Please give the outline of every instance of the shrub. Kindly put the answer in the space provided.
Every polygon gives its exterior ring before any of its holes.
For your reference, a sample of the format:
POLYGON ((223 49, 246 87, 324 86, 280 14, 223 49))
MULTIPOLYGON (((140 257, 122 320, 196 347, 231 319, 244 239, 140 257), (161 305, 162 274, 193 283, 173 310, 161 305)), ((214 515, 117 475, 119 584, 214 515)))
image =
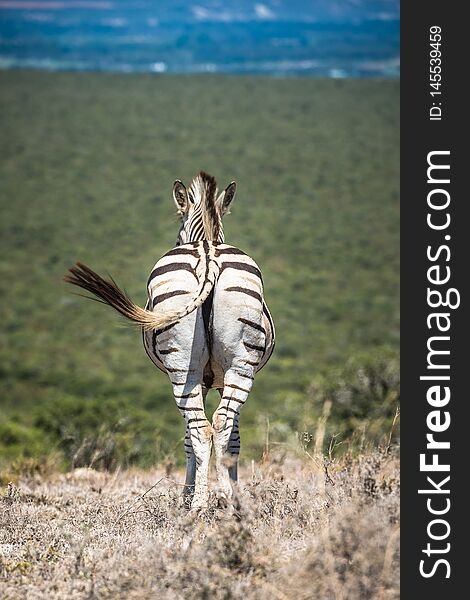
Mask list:
POLYGON ((326 400, 332 401, 331 412, 327 425, 327 434, 324 442, 328 444, 332 435, 339 433, 342 439, 348 438, 355 443, 361 432, 367 441, 375 443, 383 442, 385 436, 390 433, 400 398, 400 379, 398 358, 395 353, 386 349, 380 349, 375 352, 360 353, 350 358, 342 368, 331 371, 325 376, 315 379, 310 388, 311 403, 314 413, 319 415, 326 400))

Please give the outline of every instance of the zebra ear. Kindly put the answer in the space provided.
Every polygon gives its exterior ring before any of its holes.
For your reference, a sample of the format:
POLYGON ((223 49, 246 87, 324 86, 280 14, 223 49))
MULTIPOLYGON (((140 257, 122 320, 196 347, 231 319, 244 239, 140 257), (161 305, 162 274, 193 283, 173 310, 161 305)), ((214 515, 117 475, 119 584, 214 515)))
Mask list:
POLYGON ((236 182, 231 182, 223 192, 218 196, 216 203, 221 216, 223 216, 230 213, 230 207, 235 195, 236 189, 236 182))
POLYGON ((182 182, 176 179, 173 186, 173 198, 177 208, 179 215, 184 215, 187 211, 189 203, 188 196, 186 188, 182 182))

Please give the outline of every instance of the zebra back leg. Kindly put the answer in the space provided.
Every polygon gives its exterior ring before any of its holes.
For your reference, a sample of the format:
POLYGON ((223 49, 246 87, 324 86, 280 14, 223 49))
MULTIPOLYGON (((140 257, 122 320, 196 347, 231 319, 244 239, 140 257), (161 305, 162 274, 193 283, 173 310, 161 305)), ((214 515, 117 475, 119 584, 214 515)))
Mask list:
POLYGON ((234 423, 228 444, 228 448, 227 451, 230 455, 231 459, 228 470, 230 480, 232 484, 237 483, 238 479, 238 462, 240 450, 239 416, 240 415, 236 415, 234 419, 234 423))
POLYGON ((221 399, 218 407, 214 413, 212 423, 214 434, 214 444, 219 493, 222 497, 230 498, 233 492, 231 482, 236 483, 238 476, 238 462, 240 450, 239 417, 240 410, 246 400, 251 389, 254 377, 254 369, 247 366, 243 368, 233 367, 227 371, 224 380, 224 387, 221 393, 221 399))
MULTIPOLYGON (((186 458, 186 477, 183 495, 186 503, 190 507, 195 491, 196 471, 196 456, 194 452, 191 440, 191 433, 188 425, 186 425, 186 429, 184 443, 186 458)), ((206 398, 208 391, 204 386, 202 389, 204 408, 206 398)))
MULTIPOLYGON (((228 469, 230 481, 235 484, 238 480, 238 460, 240 451, 240 447, 239 414, 234 414, 234 422, 231 430, 227 449, 227 453, 231 458, 227 461, 229 465, 228 469)), ((227 406, 227 402, 221 402, 218 407, 227 406)), ((221 398, 223 395, 223 389, 218 389, 221 398)))
POLYGON ((186 504, 189 508, 194 494, 196 472, 196 460, 191 441, 191 437, 188 425, 186 425, 186 429, 184 441, 184 445, 186 458, 186 474, 185 485, 183 495, 186 504))
POLYGON ((185 489, 191 495, 194 488, 191 504, 191 509, 201 509, 207 507, 209 498, 208 475, 212 444, 212 427, 205 414, 204 406, 205 396, 201 383, 192 383, 187 379, 185 383, 173 383, 174 396, 177 405, 186 422, 185 448, 186 452, 186 484, 185 489))

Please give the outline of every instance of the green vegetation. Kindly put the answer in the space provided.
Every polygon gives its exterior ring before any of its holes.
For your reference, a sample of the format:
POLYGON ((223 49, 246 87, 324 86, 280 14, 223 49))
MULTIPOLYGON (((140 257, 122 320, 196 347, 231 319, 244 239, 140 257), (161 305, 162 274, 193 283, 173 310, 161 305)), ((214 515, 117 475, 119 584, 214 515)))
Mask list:
MULTIPOLYGON (((299 432, 312 430, 322 412, 325 400, 333 401, 325 440, 345 441, 358 429, 375 442, 389 432, 398 400, 399 287, 398 140, 399 83, 395 81, 292 79, 208 76, 174 76, 0 72, 1 288, 2 297, 0 443, 0 461, 25 460, 55 453, 65 465, 91 464, 109 467, 119 463, 147 466, 166 457, 182 460, 183 422, 174 405, 168 380, 147 360, 138 332, 123 325, 112 311, 76 296, 61 280, 66 269, 78 259, 105 274, 108 270, 138 303, 145 304, 145 281, 155 261, 174 244, 178 227, 170 194, 174 178, 187 182, 201 168, 217 177, 220 188, 235 178, 239 186, 232 213, 225 221, 226 241, 251 254, 263 269, 266 297, 277 326, 277 348, 268 366, 259 374, 242 417, 243 457, 260 456, 268 418, 271 441, 286 444, 299 432)), ((216 398, 209 396, 210 413, 216 398)))

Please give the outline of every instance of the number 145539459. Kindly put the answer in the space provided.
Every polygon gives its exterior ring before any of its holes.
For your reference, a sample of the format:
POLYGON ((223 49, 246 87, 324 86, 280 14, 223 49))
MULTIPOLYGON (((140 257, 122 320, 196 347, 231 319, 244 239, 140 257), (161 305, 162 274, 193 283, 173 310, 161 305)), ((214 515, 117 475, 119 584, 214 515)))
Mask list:
POLYGON ((430 69, 429 67, 430 77, 430 95, 434 97, 441 94, 441 90, 440 90, 442 78, 441 53, 442 38, 441 33, 441 27, 435 25, 430 27, 429 33, 430 45, 429 58, 430 69))

